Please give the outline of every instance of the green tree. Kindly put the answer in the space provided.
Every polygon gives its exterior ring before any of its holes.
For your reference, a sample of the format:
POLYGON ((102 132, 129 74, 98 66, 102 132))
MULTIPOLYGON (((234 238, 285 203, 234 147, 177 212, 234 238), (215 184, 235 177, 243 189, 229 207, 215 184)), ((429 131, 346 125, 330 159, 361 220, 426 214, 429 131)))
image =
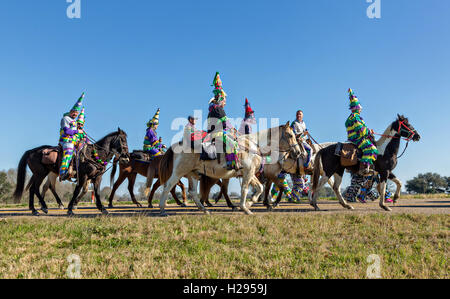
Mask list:
POLYGON ((412 192, 420 193, 424 194, 435 193, 437 192, 436 188, 446 188, 448 185, 448 179, 439 175, 440 174, 428 172, 430 173, 421 174, 406 182, 406 187, 407 191, 412 192))
POLYGON ((13 184, 12 184, 8 181, 8 177, 6 172, 2 171, 0 173, 0 200, 5 201, 7 201, 9 197, 10 198, 12 190, 13 190, 13 184))

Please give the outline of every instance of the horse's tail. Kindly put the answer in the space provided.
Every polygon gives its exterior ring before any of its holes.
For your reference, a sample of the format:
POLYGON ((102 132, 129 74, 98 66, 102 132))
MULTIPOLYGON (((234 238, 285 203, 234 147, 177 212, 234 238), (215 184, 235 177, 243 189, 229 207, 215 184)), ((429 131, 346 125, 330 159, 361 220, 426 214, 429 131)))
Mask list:
POLYGON ((171 176, 173 171, 173 167, 174 153, 172 147, 167 150, 167 151, 162 157, 162 158, 159 165, 159 178, 161 182, 161 185, 165 184, 169 179, 171 176))
POLYGON ((313 183, 312 190, 315 191, 317 187, 321 171, 322 165, 321 166, 322 156, 324 151, 322 148, 317 154, 314 161, 313 179, 313 183))
POLYGON ((115 159, 114 158, 113 165, 110 176, 110 187, 113 188, 114 179, 117 168, 117 164, 119 160, 120 159, 115 159))

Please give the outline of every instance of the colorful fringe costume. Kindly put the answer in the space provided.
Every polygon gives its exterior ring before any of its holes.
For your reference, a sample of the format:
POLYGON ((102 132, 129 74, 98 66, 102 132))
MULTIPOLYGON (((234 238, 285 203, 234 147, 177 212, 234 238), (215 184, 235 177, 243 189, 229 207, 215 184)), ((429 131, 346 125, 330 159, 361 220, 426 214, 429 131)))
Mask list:
POLYGON ((225 158, 227 165, 227 169, 231 170, 233 169, 237 169, 237 158, 238 160, 237 151, 238 145, 236 141, 235 130, 230 123, 222 106, 221 107, 221 102, 226 99, 227 96, 222 87, 222 83, 220 77, 219 72, 217 72, 212 85, 216 88, 213 91, 215 97, 210 100, 208 119, 208 133, 211 133, 211 139, 216 140, 221 139, 223 144, 223 150, 225 153, 225 158))
MULTIPOLYGON (((76 134, 80 133, 79 132, 75 119, 71 119, 70 113, 65 113, 61 121, 60 136, 59 143, 63 149, 63 155, 59 173, 60 179, 64 179, 67 175, 71 161, 73 156, 75 145, 77 138, 76 134)), ((82 103, 85 94, 83 93, 71 110, 80 112, 82 109, 82 103)))
POLYGON ((375 145, 374 139, 359 112, 361 106, 357 98, 351 89, 349 89, 350 105, 350 109, 352 112, 346 121, 345 125, 347 129, 348 140, 354 144, 360 149, 362 150, 363 155, 361 159, 361 163, 365 165, 373 165, 373 163, 376 159, 379 152, 378 151, 375 145))
POLYGON ((77 151, 81 150, 85 144, 90 144, 90 143, 84 130, 85 118, 85 109, 83 108, 78 118, 77 123, 78 132, 75 136, 74 141, 75 139, 75 147, 77 151))
POLYGON ((156 127, 159 123, 159 119, 160 109, 158 109, 156 113, 152 119, 147 124, 148 129, 147 127, 146 135, 144 139, 144 144, 143 148, 144 152, 149 153, 151 158, 165 154, 162 150, 162 145, 155 131, 155 125, 156 127))
MULTIPOLYGON (((374 184, 379 182, 377 176, 364 176, 354 173, 353 172, 350 186, 344 191, 343 196, 347 201, 352 202, 356 202, 356 198, 357 199, 364 204, 368 198, 373 201, 380 197, 377 191, 375 191, 374 184)), ((391 196, 391 192, 386 188, 385 201, 392 202, 391 196)))
POLYGON ((252 125, 257 123, 254 114, 254 112, 250 106, 250 105, 247 98, 246 97, 245 104, 245 117, 241 123, 239 130, 239 133, 244 135, 251 134, 252 134, 252 125))

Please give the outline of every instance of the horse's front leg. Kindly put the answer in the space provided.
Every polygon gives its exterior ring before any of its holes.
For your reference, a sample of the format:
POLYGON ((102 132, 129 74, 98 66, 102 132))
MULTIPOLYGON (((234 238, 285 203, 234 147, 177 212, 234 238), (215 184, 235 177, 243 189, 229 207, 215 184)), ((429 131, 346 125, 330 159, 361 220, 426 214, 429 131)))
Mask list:
POLYGON ((165 183, 163 191, 160 197, 160 201, 159 205, 160 209, 160 216, 163 217, 167 217, 168 215, 165 211, 167 198, 169 193, 178 182, 181 178, 181 176, 179 176, 173 173, 167 182, 165 183))
POLYGON ((400 194, 402 185, 401 181, 391 172, 388 178, 393 182, 396 184, 396 189, 393 200, 394 203, 398 203, 397 202, 400 197, 400 194))
POLYGON ((249 173, 245 173, 247 174, 244 174, 242 182, 241 193, 240 208, 248 215, 253 215, 253 214, 249 209, 247 206, 246 201, 247 193, 248 195, 249 184, 251 180, 250 174, 249 173))
POLYGON ((381 208, 387 211, 392 211, 392 209, 385 205, 385 196, 387 180, 387 175, 384 175, 380 174, 379 192, 380 194, 380 202, 379 204, 381 208))
POLYGON ((249 207, 251 207, 254 203, 258 202, 259 197, 260 197, 264 190, 264 188, 262 184, 261 184, 256 176, 254 176, 251 180, 250 182, 255 189, 256 192, 253 194, 250 204, 249 202, 249 207))
POLYGON ((104 207, 101 201, 100 191, 100 187, 102 176, 100 176, 96 178, 93 185, 94 185, 94 192, 96 200, 96 205, 99 211, 104 215, 108 215, 108 212, 104 207))
POLYGON ((67 214, 69 216, 74 216, 73 209, 77 201, 78 195, 79 195, 82 188, 87 179, 86 176, 83 176, 79 177, 79 180, 75 188, 71 201, 69 202, 67 214))

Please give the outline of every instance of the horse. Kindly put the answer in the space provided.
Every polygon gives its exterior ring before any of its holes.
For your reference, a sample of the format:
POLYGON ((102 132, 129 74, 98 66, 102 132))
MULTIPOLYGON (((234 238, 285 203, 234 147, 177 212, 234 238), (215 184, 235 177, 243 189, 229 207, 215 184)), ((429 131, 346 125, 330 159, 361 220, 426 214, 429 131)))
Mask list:
MULTIPOLYGON (((269 211, 278 206, 283 196, 283 192, 280 192, 275 202, 271 204, 268 198, 272 185, 273 184, 277 185, 283 191, 283 185, 279 182, 278 177, 281 171, 284 171, 291 174, 296 174, 299 168, 299 159, 292 159, 288 154, 286 158, 271 164, 262 164, 257 172, 257 176, 261 183, 265 185, 263 199, 263 203, 269 211)), ((228 195, 228 190, 229 180, 222 180, 221 183, 218 179, 214 179, 203 176, 200 182, 201 198, 201 202, 209 207, 213 206, 208 199, 211 187, 218 181, 221 188, 220 192, 215 203, 223 196, 225 197, 228 206, 234 210, 235 208, 231 202, 228 195)), ((336 142, 328 142, 324 143, 311 145, 312 151, 311 161, 314 161, 315 156, 319 150, 335 143, 336 142)), ((312 171, 305 171, 305 174, 312 175, 312 171)), ((331 187, 332 185, 331 179, 329 183, 331 187)))
MULTIPOLYGON (((198 208, 205 213, 209 215, 209 212, 198 199, 197 188, 200 173, 201 174, 214 178, 228 179, 232 177, 242 176, 242 183, 240 207, 248 216, 253 213, 248 209, 259 197, 263 191, 263 187, 256 177, 255 174, 261 163, 263 157, 261 150, 265 151, 265 148, 274 147, 272 151, 281 153, 288 152, 297 157, 301 151, 294 134, 287 121, 287 124, 259 132, 255 134, 238 136, 237 140, 238 144, 241 149, 239 153, 242 169, 236 170, 227 170, 224 159, 221 160, 205 161, 200 160, 200 154, 192 152, 184 152, 186 149, 181 142, 171 146, 161 160, 159 177, 161 181, 165 185, 160 201, 160 216, 168 216, 165 212, 166 202, 169 190, 184 176, 188 178, 189 184, 189 193, 194 200, 198 208), (250 184, 254 185, 256 191, 247 208, 246 198, 250 184)), ((150 182, 147 179, 147 188, 150 182)))
MULTIPOLYGON (((80 192, 88 180, 94 182, 94 191, 96 198, 96 207, 104 214, 108 214, 101 202, 99 190, 103 173, 106 171, 106 162, 111 160, 114 155, 122 160, 128 160, 128 152, 127 137, 126 133, 119 128, 118 131, 109 134, 94 144, 85 144, 85 150, 81 151, 79 161, 77 167, 77 184, 71 200, 69 204, 67 214, 70 216, 74 215, 72 210, 80 192)), ((54 148, 54 147, 46 145, 35 148, 24 153, 18 165, 17 182, 16 188, 14 194, 14 198, 20 199, 23 193, 25 183, 26 167, 28 166, 33 174, 30 180, 31 184, 29 191, 29 207, 34 217, 39 215, 34 206, 34 195, 37 196, 44 212, 48 214, 48 208, 39 191, 39 187, 47 175, 51 172, 58 174, 59 170, 59 163, 47 164, 42 164, 43 150, 54 148)), ((59 155, 63 155, 60 151, 59 155)))
MULTIPOLYGON (((401 182, 392 172, 397 164, 397 157, 402 137, 408 141, 419 141, 421 137, 419 134, 404 116, 397 115, 397 119, 389 125, 380 139, 376 141, 376 145, 380 152, 374 163, 376 173, 380 174, 380 182, 377 187, 380 195, 380 207, 387 211, 392 211, 385 203, 385 194, 387 179, 389 179, 397 185, 397 189, 394 196, 394 201, 397 201, 400 195, 401 186, 401 182)), ((340 157, 335 155, 336 145, 331 145, 319 151, 315 158, 313 177, 313 185, 309 195, 310 203, 316 211, 320 209, 317 204, 318 191, 332 175, 334 178, 333 190, 341 205, 345 208, 353 210, 353 207, 347 203, 340 193, 340 187, 345 169, 355 172, 359 171, 359 164, 349 167, 341 166, 340 157), (322 172, 323 174, 322 178, 318 181, 322 172)))
MULTIPOLYGON (((150 161, 143 161, 144 157, 142 157, 138 153, 131 153, 130 160, 126 163, 119 163, 119 176, 117 180, 114 184, 109 199, 109 208, 113 208, 113 201, 115 193, 118 188, 123 182, 126 179, 128 179, 128 189, 133 203, 139 207, 143 207, 135 198, 133 190, 137 174, 147 177, 147 173, 150 169, 157 177, 159 173, 159 166, 162 156, 156 156, 150 161)), ((182 194, 183 202, 180 202, 175 192, 175 187, 170 191, 173 197, 179 206, 186 207, 186 194, 184 184, 180 181, 176 184, 182 189, 182 194)), ((152 201, 154 193, 160 184, 158 180, 153 187, 152 191, 148 199, 148 207, 153 209, 152 201)), ((110 178, 111 180, 111 186, 117 169, 117 160, 114 160, 110 178)))

